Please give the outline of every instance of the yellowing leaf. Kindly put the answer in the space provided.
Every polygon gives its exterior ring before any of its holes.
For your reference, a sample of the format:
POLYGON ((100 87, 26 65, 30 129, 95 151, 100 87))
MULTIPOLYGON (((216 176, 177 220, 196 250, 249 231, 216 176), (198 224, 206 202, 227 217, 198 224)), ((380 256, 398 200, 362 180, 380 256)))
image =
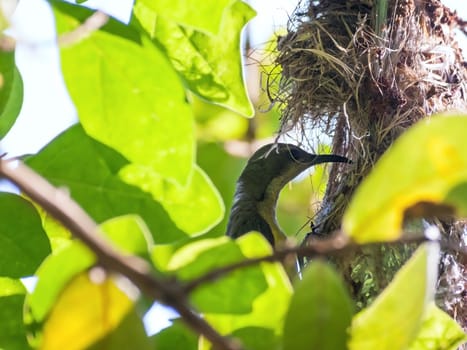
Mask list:
MULTIPOLYGON (((466 207, 467 195, 460 198, 451 192, 457 185, 467 182, 467 140, 464 135, 467 128, 467 117, 460 115, 441 115, 420 122, 400 137, 390 149, 380 159, 371 173, 357 190, 343 218, 343 230, 356 241, 361 243, 372 241, 385 241, 397 239, 401 233, 401 227, 406 210, 423 202, 441 213, 447 208, 437 209, 436 205, 448 205, 459 210, 466 207)), ((422 216, 426 213, 421 205, 418 215, 422 216)))
POLYGON ((66 286, 52 310, 44 326, 43 339, 40 350, 73 350, 84 349, 106 335, 118 326, 132 308, 133 303, 127 295, 117 287, 113 279, 107 278, 100 283, 94 283, 90 278, 88 273, 81 273, 66 286))
POLYGON ((427 304, 427 300, 433 289, 428 287, 429 281, 427 277, 427 258, 429 254, 429 244, 423 244, 414 254, 411 258, 401 269, 390 284, 374 302, 371 306, 363 310, 354 317, 350 331, 350 340, 348 346, 348 350, 405 350, 415 337, 421 324, 427 304))
MULTIPOLYGON (((68 244, 47 257, 35 274, 38 278, 34 291, 27 296, 26 303, 27 307, 34 322, 41 323, 49 312, 65 287, 75 276, 88 269, 95 264, 96 258, 92 251, 80 241, 75 240, 68 243, 68 244)), ((125 215, 127 216, 116 217, 102 223, 100 227, 104 234, 104 236, 110 240, 112 245, 125 255, 138 255, 145 258, 148 254, 148 245, 152 243, 151 239, 144 224, 138 216, 134 215, 125 215)))
POLYGON ((56 253, 49 255, 37 271, 36 275, 38 278, 37 283, 32 293, 27 296, 26 300, 27 310, 31 313, 29 317, 37 322, 42 322, 59 296, 60 292, 72 278, 74 276, 91 267, 95 262, 95 257, 84 244, 79 241, 72 241, 67 245, 58 250, 56 253))
POLYGON ((410 346, 409 350, 454 350, 467 341, 467 336, 459 325, 450 316, 440 309, 433 303, 429 306, 421 328, 414 342, 410 346))

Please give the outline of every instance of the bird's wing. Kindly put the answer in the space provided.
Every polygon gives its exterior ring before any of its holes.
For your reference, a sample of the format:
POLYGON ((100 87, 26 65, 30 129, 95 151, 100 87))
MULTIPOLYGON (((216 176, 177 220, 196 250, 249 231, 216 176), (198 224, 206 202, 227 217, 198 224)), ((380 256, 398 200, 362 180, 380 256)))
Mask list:
POLYGON ((257 231, 261 233, 273 246, 274 244, 274 238, 271 229, 265 220, 257 213, 245 213, 248 215, 242 215, 242 213, 237 212, 233 211, 231 215, 229 223, 227 229, 227 233, 230 237, 237 238, 251 231, 257 231))

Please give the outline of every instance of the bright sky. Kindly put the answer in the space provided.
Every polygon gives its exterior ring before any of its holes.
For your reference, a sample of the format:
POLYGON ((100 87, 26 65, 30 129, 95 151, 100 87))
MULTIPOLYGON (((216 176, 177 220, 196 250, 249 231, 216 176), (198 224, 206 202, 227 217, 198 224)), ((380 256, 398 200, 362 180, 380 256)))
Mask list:
MULTIPOLYGON (((8 152, 8 156, 16 156, 29 153, 35 153, 54 137, 76 121, 76 112, 64 86, 59 67, 58 52, 54 44, 55 38, 52 16, 49 8, 44 0, 20 0, 12 22, 12 33, 17 39, 16 59, 24 82, 24 103, 19 118, 9 133, 1 142, 1 153, 8 152)), ((257 17, 251 22, 249 31, 253 48, 270 39, 272 29, 277 29, 285 27, 288 17, 292 12, 297 0, 252 0, 248 2, 258 11, 257 17)), ((100 8, 109 12, 125 21, 132 4, 132 0, 88 0, 87 4, 91 7, 100 8)), ((146 320, 147 331, 151 334, 164 327, 168 326, 168 317, 175 316, 171 314, 161 317, 161 313, 168 311, 157 304, 148 314, 146 320)), ((462 18, 467 18, 467 4, 458 0, 445 0, 444 2, 453 8, 457 8, 462 18)), ((467 40, 462 36, 463 41, 467 44, 467 40)))

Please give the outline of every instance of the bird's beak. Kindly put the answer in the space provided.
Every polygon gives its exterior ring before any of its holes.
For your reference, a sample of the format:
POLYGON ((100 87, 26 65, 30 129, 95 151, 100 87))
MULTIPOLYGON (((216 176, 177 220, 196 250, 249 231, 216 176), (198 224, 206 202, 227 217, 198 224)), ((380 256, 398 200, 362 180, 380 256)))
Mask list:
POLYGON ((311 155, 311 158, 309 162, 308 166, 311 166, 323 163, 351 163, 353 162, 349 159, 345 157, 337 155, 331 154, 326 154, 324 155, 311 155))

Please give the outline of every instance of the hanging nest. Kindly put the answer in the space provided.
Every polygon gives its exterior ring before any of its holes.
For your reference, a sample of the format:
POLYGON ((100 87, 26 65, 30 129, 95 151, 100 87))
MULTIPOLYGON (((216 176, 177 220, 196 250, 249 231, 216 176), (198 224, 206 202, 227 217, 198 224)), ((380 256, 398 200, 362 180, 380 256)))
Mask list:
POLYGON ((346 205, 345 201, 335 201, 338 194, 349 198, 362 178, 366 176, 376 161, 401 133, 420 119, 437 112, 454 109, 467 110, 467 75, 466 64, 454 37, 454 30, 466 26, 456 14, 441 4, 439 0, 422 1, 408 0, 389 1, 386 18, 377 15, 372 1, 340 0, 301 1, 289 22, 288 34, 279 38, 277 64, 283 69, 278 91, 272 98, 274 103, 280 103, 282 107, 280 134, 292 133, 299 136, 301 143, 314 144, 311 139, 325 135, 332 139, 332 152, 346 156, 354 161, 353 169, 343 165, 334 165, 331 170, 324 201, 315 223, 318 232, 325 234, 336 229, 346 205))
POLYGON ((299 4, 289 25, 288 35, 278 38, 279 55, 276 62, 282 67, 282 78, 279 93, 275 100, 283 105, 281 132, 286 133, 293 129, 303 132, 309 128, 318 129, 329 136, 333 136, 337 121, 337 117, 345 108, 348 113, 350 109, 358 111, 365 106, 360 106, 358 96, 366 68, 364 57, 358 52, 361 45, 369 46, 374 36, 365 31, 367 21, 372 11, 369 6, 356 4, 348 8, 344 1, 310 2, 303 2, 299 4), (366 37, 361 43, 357 44, 356 36, 366 37))
MULTIPOLYGON (((325 135, 331 139, 333 152, 353 159, 353 167, 337 164, 332 167, 323 202, 314 222, 314 233, 325 235, 337 229, 348 201, 355 189, 377 160, 399 135, 420 119, 445 110, 467 110, 467 65, 454 37, 455 28, 465 31, 466 23, 438 0, 389 0, 387 11, 375 8, 374 1, 338 0, 302 0, 291 18, 286 35, 278 38, 278 51, 277 64, 283 70, 278 92, 272 97, 273 102, 281 104, 282 114, 280 134, 298 134, 301 142, 310 144, 316 135, 325 135)), ((358 260, 370 256, 366 253, 351 260, 346 276, 352 285, 357 301, 371 300, 390 278, 388 271, 397 267, 393 260, 401 261, 405 252, 384 248, 373 254, 372 262, 358 260), (391 264, 375 262, 374 256, 379 255, 391 264), (373 282, 368 284, 368 275, 372 276, 373 282)), ((467 327, 467 296, 462 294, 460 301, 452 302, 445 298, 441 305, 456 316, 460 323, 467 327)), ((446 234, 457 239, 458 245, 467 244, 467 223, 450 226, 446 234)), ((462 275, 450 273, 439 280, 448 288, 463 285, 465 290, 466 280, 462 275)), ((466 271, 466 264, 447 254, 445 270, 466 271)))
POLYGON ((374 29, 378 21, 371 1, 339 0, 301 1, 289 23, 288 34, 278 39, 279 55, 276 62, 283 69, 279 92, 273 99, 282 104, 282 120, 280 132, 298 131, 306 139, 308 129, 319 129, 322 133, 334 137, 344 129, 346 133, 334 141, 335 146, 347 154, 357 152, 360 156, 367 151, 376 151, 380 156, 401 132, 418 120, 428 115, 445 110, 466 108, 466 65, 454 37, 454 29, 464 24, 457 16, 438 1, 423 1, 405 0, 390 2, 388 14, 392 14, 379 30, 374 29), (373 149, 362 149, 365 143, 373 149), (358 147, 354 152, 349 147, 358 147), (366 138, 370 140, 361 143, 366 138))
POLYGON ((409 0, 388 1, 387 18, 382 18, 372 1, 342 0, 315 0, 300 2, 290 21, 287 35, 278 38, 278 56, 276 61, 283 71, 278 92, 271 98, 282 106, 281 135, 292 131, 301 138, 302 143, 312 143, 310 139, 320 135, 326 135, 332 139, 332 152, 346 156, 354 161, 354 166, 334 165, 330 174, 324 201, 315 223, 318 232, 324 234, 331 232, 337 228, 346 205, 345 200, 337 200, 339 195, 349 198, 363 177, 365 177, 376 161, 401 133, 420 119, 438 112, 455 109, 467 110, 467 76, 466 63, 454 38, 454 29, 459 28, 464 29, 465 23, 438 0, 421 1, 409 0))

